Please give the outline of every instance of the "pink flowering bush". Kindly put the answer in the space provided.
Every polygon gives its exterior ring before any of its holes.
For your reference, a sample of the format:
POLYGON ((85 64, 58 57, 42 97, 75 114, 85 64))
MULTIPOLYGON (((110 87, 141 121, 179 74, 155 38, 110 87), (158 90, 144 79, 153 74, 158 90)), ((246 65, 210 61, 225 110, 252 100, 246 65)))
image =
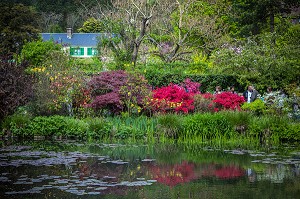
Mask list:
POLYGON ((200 94, 199 87, 200 89, 201 84, 197 82, 193 82, 188 78, 180 85, 185 88, 187 89, 185 90, 189 93, 198 94, 200 94))
POLYGON ((198 93, 200 93, 199 90, 200 84, 195 82, 192 82, 188 79, 181 84, 181 86, 174 84, 170 84, 169 86, 158 88, 154 90, 153 91, 153 95, 151 100, 151 104, 153 111, 158 112, 171 112, 173 111, 178 113, 182 112, 183 113, 188 113, 193 111, 194 107, 193 103, 194 101, 193 96, 198 93))
POLYGON ((230 92, 223 92, 220 94, 215 95, 215 99, 212 101, 218 106, 216 107, 222 110, 241 110, 240 106, 245 102, 245 101, 243 97, 244 96, 240 96, 236 94, 234 94, 230 92))

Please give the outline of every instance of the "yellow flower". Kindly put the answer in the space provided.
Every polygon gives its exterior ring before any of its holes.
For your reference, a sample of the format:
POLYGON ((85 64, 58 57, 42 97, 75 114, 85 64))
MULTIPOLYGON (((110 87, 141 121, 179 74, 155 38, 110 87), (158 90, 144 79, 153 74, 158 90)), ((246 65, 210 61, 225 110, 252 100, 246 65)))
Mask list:
POLYGON ((128 96, 132 95, 131 94, 131 92, 128 92, 128 96))

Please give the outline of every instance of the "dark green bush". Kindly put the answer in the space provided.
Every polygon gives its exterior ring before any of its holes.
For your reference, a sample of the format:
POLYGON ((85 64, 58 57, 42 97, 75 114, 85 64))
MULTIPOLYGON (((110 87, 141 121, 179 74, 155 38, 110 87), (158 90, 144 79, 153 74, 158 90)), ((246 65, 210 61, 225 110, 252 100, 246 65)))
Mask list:
POLYGON ((153 69, 151 68, 144 71, 145 78, 149 81, 147 82, 154 87, 160 87, 169 85, 170 83, 179 84, 188 78, 192 81, 201 83, 201 87, 200 88, 201 92, 210 92, 214 91, 216 86, 218 85, 222 87, 225 91, 229 87, 233 85, 235 86, 236 91, 242 92, 244 90, 244 86, 240 85, 237 80, 237 77, 232 75, 224 75, 220 74, 212 75, 207 75, 189 74, 185 73, 181 70, 163 70, 153 69))
POLYGON ((1 125, 1 129, 2 129, 4 135, 8 135, 25 137, 33 134, 29 131, 25 131, 26 127, 28 126, 30 122, 30 118, 28 115, 20 114, 16 114, 9 116, 4 119, 1 125))
POLYGON ((57 116, 49 116, 51 117, 42 116, 36 117, 31 120, 21 127, 19 122, 13 123, 11 130, 13 134, 18 136, 25 137, 29 137, 34 135, 39 136, 47 136, 45 137, 59 136, 68 137, 77 136, 81 137, 86 135, 85 134, 87 130, 88 125, 83 121, 76 119, 67 117, 59 116, 55 115, 57 116))

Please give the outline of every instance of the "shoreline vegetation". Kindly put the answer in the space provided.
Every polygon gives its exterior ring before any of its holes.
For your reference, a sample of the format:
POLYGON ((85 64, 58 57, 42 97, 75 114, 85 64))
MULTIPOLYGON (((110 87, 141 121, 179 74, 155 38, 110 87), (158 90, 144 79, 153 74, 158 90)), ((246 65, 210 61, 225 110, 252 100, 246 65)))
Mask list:
POLYGON ((187 115, 171 114, 157 115, 150 117, 144 116, 130 117, 126 116, 110 117, 89 117, 80 119, 73 117, 55 115, 51 116, 40 116, 31 118, 20 114, 7 117, 2 124, 2 140, 13 138, 37 140, 43 139, 50 140, 76 139, 94 142, 106 142, 115 143, 122 142, 151 144, 158 143, 169 143, 192 144, 222 146, 245 148, 258 147, 267 147, 278 146, 285 142, 292 143, 300 143, 300 137, 299 131, 300 127, 300 123, 285 117, 267 115, 261 116, 256 116, 248 112, 230 112, 207 113, 198 113, 187 115))

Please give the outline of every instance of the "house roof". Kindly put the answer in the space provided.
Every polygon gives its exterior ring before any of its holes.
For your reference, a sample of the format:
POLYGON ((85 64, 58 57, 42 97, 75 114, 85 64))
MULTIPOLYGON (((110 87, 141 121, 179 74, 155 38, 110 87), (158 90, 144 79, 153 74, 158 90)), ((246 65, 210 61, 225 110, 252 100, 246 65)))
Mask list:
MULTIPOLYGON (((53 39, 54 41, 63 45, 74 46, 75 46, 96 47, 98 42, 98 37, 100 37, 101 33, 77 33, 73 33, 71 38, 69 38, 67 37, 67 33, 41 33, 42 38, 45 42, 46 41, 53 39)), ((102 33, 103 34, 105 34, 106 33, 102 33)))

